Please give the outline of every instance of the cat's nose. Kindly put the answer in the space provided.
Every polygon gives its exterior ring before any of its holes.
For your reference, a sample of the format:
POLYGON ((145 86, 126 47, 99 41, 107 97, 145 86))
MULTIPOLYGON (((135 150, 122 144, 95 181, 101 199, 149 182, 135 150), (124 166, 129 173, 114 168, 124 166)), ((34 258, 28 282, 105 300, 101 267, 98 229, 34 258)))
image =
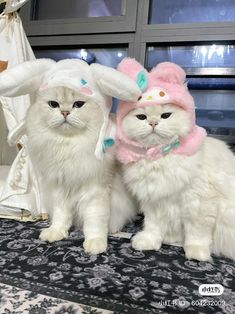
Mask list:
POLYGON ((149 125, 152 126, 153 130, 155 128, 158 123, 156 122, 149 122, 149 125))
POLYGON ((70 111, 61 111, 61 113, 64 117, 65 119, 70 113, 70 111))

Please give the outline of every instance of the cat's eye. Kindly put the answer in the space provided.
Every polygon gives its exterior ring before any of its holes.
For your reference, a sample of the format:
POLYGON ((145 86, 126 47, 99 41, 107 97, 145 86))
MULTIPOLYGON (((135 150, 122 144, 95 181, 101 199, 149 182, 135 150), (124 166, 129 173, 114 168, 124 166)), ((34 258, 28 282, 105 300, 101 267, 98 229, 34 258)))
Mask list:
POLYGON ((86 103, 83 101, 75 101, 73 104, 73 108, 80 108, 86 103))
POLYGON ((163 113, 161 116, 161 118, 165 119, 169 118, 172 114, 173 113, 168 112, 167 113, 163 113))
POLYGON ((142 97, 141 95, 138 99, 139 102, 142 98, 142 97))
POLYGON ((52 108, 59 108, 60 106, 58 102, 54 101, 48 101, 48 105, 52 108))
POLYGON ((135 116, 140 120, 144 120, 147 119, 147 116, 143 114, 139 114, 135 116))

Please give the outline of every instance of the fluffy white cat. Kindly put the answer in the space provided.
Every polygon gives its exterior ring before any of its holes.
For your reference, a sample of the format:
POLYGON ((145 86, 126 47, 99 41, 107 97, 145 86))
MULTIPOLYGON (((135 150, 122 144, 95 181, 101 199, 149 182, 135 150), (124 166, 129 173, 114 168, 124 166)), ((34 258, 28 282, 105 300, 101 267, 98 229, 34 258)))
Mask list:
MULTIPOLYGON (((144 214, 144 228, 132 238, 132 246, 138 250, 157 250, 161 247, 162 243, 177 244, 183 245, 187 258, 202 261, 209 261, 212 253, 225 256, 235 260, 235 157, 223 141, 207 137, 202 145, 195 154, 188 156, 180 154, 169 153, 154 160, 148 159, 143 157, 136 161, 123 165, 124 179, 129 188, 139 201, 141 210, 144 214)), ((123 132, 128 139, 136 142, 147 149, 156 146, 166 147, 173 139, 184 138, 190 132, 192 120, 188 112, 172 104, 154 105, 132 110, 123 118, 122 124, 123 132)))
POLYGON ((43 201, 50 214, 51 226, 43 230, 40 235, 40 239, 51 242, 63 239, 67 236, 70 228, 75 222, 83 227, 85 239, 84 245, 85 251, 94 254, 105 251, 107 247, 107 239, 108 227, 110 223, 110 232, 118 232, 127 220, 134 216, 135 209, 128 195, 123 187, 118 172, 114 178, 115 166, 114 154, 112 150, 108 150, 101 161, 96 158, 94 152, 103 120, 103 114, 101 108, 91 101, 82 101, 80 95, 70 89, 62 87, 57 87, 38 93, 35 103, 29 108, 26 120, 26 126, 28 138, 28 149, 34 166, 40 179, 42 188, 41 195, 46 197, 43 201), (110 197, 112 201, 112 215, 110 219, 110 197), (123 216, 120 211, 123 211, 123 216))
MULTIPOLYGON (((29 158, 32 162, 34 171, 39 181, 38 187, 42 200, 41 204, 49 211, 51 226, 41 232, 40 239, 51 242, 63 239, 67 234, 72 224, 79 224, 83 229, 85 238, 84 245, 85 251, 92 254, 104 252, 107 247, 108 226, 111 232, 118 232, 127 221, 135 215, 135 207, 123 185, 116 166, 113 148, 109 148, 114 144, 112 128, 109 128, 111 103, 111 96, 127 101, 135 101, 140 96, 140 91, 136 83, 127 76, 120 73, 116 70, 99 64, 93 64, 89 66, 86 62, 76 59, 62 60, 58 62, 48 59, 39 59, 20 64, 0 74, 0 95, 12 97, 28 94, 36 93, 36 97, 26 114, 26 121, 23 121, 12 130, 8 137, 9 143, 14 144, 26 133, 27 140, 25 147, 29 152, 29 158)), ((37 205, 41 211, 42 207, 37 199, 37 205)))

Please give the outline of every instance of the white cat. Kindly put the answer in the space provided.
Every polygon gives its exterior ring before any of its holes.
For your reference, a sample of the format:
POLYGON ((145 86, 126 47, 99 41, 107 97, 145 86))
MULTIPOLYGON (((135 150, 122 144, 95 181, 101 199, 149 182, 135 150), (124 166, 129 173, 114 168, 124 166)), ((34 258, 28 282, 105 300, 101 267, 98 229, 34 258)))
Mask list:
MULTIPOLYGON (((82 101, 77 93, 67 88, 57 87, 38 93, 38 100, 29 108, 26 121, 28 140, 28 148, 33 164, 37 166, 37 172, 42 181, 42 195, 47 195, 46 206, 50 212, 51 226, 41 232, 40 239, 51 242, 63 239, 67 236, 75 218, 83 228, 85 238, 84 247, 86 251, 94 254, 106 251, 110 204, 110 193, 120 182, 116 182, 116 186, 112 187, 115 167, 114 153, 108 150, 102 160, 97 160, 94 153, 100 130, 103 123, 103 116, 101 108, 94 103, 82 101)), ((118 231, 120 226, 116 227, 117 221, 112 219, 110 224, 114 224, 112 232, 118 231)), ((127 206, 122 202, 121 206, 127 206)))
MULTIPOLYGON (((106 95, 120 96, 115 91, 116 87, 112 85, 112 77, 120 82, 119 88, 122 94, 119 98, 137 98, 139 91, 125 93, 125 86, 134 87, 133 82, 115 70, 97 65, 92 65, 97 76, 101 69, 100 86, 94 82, 90 68, 85 62, 78 60, 65 60, 58 63, 42 61, 37 60, 12 70, 0 77, 3 83, 8 78, 8 85, 3 89, 5 95, 12 94, 11 80, 15 89, 14 93, 22 94, 25 89, 29 91, 32 83, 37 91, 35 100, 28 110, 25 122, 15 132, 21 135, 25 132, 28 138, 27 146, 34 169, 40 182, 39 186, 42 202, 49 211, 51 223, 50 227, 43 230, 40 235, 40 239, 51 242, 61 240, 66 237, 71 226, 75 224, 82 226, 85 238, 84 245, 85 251, 92 254, 97 254, 105 251, 107 247, 107 239, 108 229, 112 232, 118 232, 128 220, 134 217, 135 213, 134 204, 123 186, 120 175, 116 171, 114 152, 112 148, 108 149, 102 142, 104 153, 100 152, 103 148, 98 145, 103 140, 102 131, 107 125, 109 110, 106 106, 110 101, 106 95), (24 73, 22 85, 17 84, 12 78, 20 72, 24 73), (47 70, 41 73, 42 80, 39 75, 44 62, 47 70), (30 83, 27 78, 31 80, 33 68, 36 79, 30 83), (98 151, 99 159, 94 153, 98 151), (104 86, 107 81, 109 86, 104 86), (25 84, 30 84, 27 88, 25 84)), ((16 140, 16 136, 11 133, 10 138, 16 140)))
MULTIPOLYGON (((123 177, 129 189, 137 198, 145 217, 143 230, 136 234, 132 239, 132 246, 138 250, 159 250, 163 243, 183 245, 187 259, 196 259, 200 261, 211 261, 211 253, 228 257, 235 261, 235 157, 224 142, 206 136, 203 130, 195 125, 194 107, 193 100, 184 85, 185 74, 182 69, 172 63, 162 63, 149 73, 145 73, 151 85, 137 103, 122 103, 117 116, 119 145, 118 156, 123 163, 123 177)), ((130 69, 134 60, 125 60, 130 69)))

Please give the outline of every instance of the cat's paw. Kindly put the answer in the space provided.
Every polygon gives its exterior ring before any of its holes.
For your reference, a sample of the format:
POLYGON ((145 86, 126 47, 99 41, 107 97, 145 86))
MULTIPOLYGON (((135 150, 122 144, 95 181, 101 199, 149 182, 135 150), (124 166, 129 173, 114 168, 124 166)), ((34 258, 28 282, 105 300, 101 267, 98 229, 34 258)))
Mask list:
POLYGON ((132 247, 137 250, 159 250, 162 244, 160 240, 155 238, 149 233, 143 231, 138 233, 132 238, 132 247))
POLYGON ((55 228, 51 227, 47 228, 46 228, 41 231, 40 236, 39 235, 40 240, 50 242, 50 243, 53 242, 61 240, 67 237, 68 236, 68 232, 67 231, 59 230, 55 228))
POLYGON ((93 255, 99 254, 105 252, 107 249, 107 240, 106 238, 96 237, 98 238, 94 238, 88 239, 84 241, 83 245, 85 252, 90 254, 93 255))
POLYGON ((211 261, 210 248, 207 246, 192 244, 194 245, 187 245, 184 247, 185 253, 186 258, 190 260, 193 259, 200 261, 211 261))

